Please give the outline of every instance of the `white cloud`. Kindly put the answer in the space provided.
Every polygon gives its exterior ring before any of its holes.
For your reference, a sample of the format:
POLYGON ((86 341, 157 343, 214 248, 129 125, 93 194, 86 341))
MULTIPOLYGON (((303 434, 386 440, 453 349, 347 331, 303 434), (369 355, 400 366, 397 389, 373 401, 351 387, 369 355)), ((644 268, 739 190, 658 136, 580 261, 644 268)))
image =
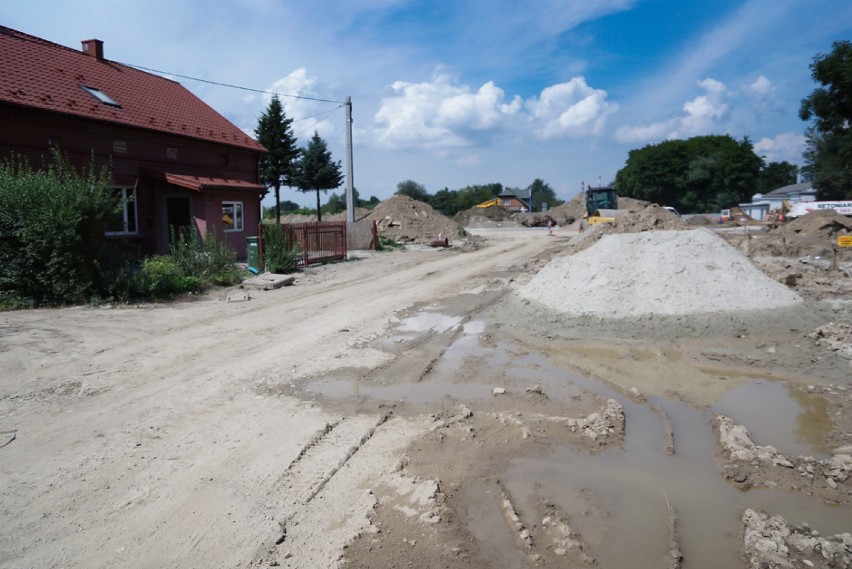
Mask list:
POLYGON ((757 155, 764 156, 767 162, 775 162, 786 161, 796 164, 801 164, 802 160, 802 154, 804 150, 806 142, 805 136, 788 132, 780 134, 772 138, 764 138, 754 144, 754 150, 757 155))
POLYGON ((729 111, 728 101, 730 96, 724 84, 712 78, 708 78, 696 84, 706 92, 683 104, 683 114, 677 117, 670 118, 644 125, 635 126, 627 125, 617 130, 616 137, 622 143, 649 142, 661 139, 677 139, 710 134, 714 132, 729 111))
POLYGON ((541 138, 546 139, 569 136, 575 137, 600 134, 608 116, 617 111, 619 105, 607 102, 607 91, 591 88, 582 76, 577 76, 567 82, 545 88, 539 97, 528 100, 524 105, 529 112, 536 135, 541 138))
MULTIPOLYGON (((335 132, 335 127, 332 122, 324 118, 324 112, 329 110, 330 104, 301 97, 318 97, 317 78, 309 75, 306 68, 301 67, 272 83, 265 91, 278 94, 287 117, 293 120, 292 129, 298 139, 308 139, 316 130, 322 137, 327 138, 335 132)), ((271 95, 263 94, 264 109, 271 99, 271 95)))
POLYGON ((574 77, 570 81, 545 88, 539 97, 534 97, 524 102, 518 95, 507 103, 505 92, 490 81, 475 91, 466 86, 454 84, 452 78, 445 74, 437 73, 431 82, 413 83, 398 81, 392 85, 394 96, 384 98, 374 120, 379 125, 376 130, 376 140, 379 145, 389 147, 421 147, 434 149, 474 145, 476 132, 488 134, 509 128, 525 130, 540 139, 599 135, 607 117, 619 108, 616 104, 607 102, 607 92, 589 86, 583 77, 574 77))
POLYGON ((771 82, 767 77, 760 75, 755 81, 748 85, 746 91, 756 96, 765 96, 774 92, 774 88, 771 82))
POLYGON ((422 147, 434 149, 472 145, 469 132, 500 129, 507 119, 518 113, 521 107, 520 98, 516 97, 509 103, 504 102, 504 91, 489 81, 474 92, 467 86, 454 84, 452 78, 438 70, 430 82, 413 83, 400 81, 393 82, 393 96, 383 98, 373 121, 378 125, 375 132, 377 145, 389 147, 422 147))

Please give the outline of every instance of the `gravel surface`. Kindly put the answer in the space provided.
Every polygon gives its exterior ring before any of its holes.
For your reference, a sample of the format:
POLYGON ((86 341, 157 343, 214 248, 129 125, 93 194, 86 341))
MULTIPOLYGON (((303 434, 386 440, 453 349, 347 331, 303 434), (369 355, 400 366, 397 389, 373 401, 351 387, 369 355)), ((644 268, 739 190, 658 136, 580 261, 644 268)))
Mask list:
POLYGON ((707 229, 686 231, 659 231, 605 235, 593 246, 574 255, 555 258, 527 284, 517 291, 522 298, 539 303, 552 310, 571 315, 591 315, 609 317, 626 317, 648 315, 686 315, 702 313, 735 312, 745 310, 766 310, 792 306, 801 302, 799 295, 760 272, 749 260, 707 229))

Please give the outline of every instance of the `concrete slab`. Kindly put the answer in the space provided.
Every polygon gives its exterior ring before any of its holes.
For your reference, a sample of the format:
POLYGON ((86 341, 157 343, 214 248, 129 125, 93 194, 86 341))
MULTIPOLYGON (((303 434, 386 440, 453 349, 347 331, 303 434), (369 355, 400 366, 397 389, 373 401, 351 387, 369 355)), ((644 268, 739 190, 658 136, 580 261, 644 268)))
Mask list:
POLYGON ((242 285, 247 288, 252 288, 264 290, 272 290, 293 284, 295 280, 295 276, 291 275, 285 275, 266 272, 242 281, 242 285))

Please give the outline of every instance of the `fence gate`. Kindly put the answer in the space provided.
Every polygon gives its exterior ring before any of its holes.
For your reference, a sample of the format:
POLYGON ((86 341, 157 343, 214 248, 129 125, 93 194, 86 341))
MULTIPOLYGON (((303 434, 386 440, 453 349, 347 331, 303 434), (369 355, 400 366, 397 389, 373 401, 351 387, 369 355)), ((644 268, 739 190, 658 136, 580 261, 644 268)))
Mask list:
MULTIPOLYGON (((281 230, 287 247, 298 245, 300 252, 299 266, 304 267, 331 261, 342 261, 346 259, 347 251, 347 222, 310 222, 291 224, 281 224, 281 230)), ((259 227, 259 235, 262 235, 262 231, 259 227)))

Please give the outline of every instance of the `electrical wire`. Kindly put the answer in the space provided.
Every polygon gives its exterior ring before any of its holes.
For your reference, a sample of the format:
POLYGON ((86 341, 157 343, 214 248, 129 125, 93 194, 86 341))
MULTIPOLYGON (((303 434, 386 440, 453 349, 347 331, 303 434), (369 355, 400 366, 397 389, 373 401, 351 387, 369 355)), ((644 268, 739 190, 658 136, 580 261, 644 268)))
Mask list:
POLYGON ((145 67, 143 66, 118 62, 123 65, 145 71, 165 75, 172 76, 218 86, 226 87, 240 90, 263 94, 276 95, 283 97, 323 102, 345 104, 345 101, 334 100, 300 95, 284 94, 219 82, 199 78, 145 67))

